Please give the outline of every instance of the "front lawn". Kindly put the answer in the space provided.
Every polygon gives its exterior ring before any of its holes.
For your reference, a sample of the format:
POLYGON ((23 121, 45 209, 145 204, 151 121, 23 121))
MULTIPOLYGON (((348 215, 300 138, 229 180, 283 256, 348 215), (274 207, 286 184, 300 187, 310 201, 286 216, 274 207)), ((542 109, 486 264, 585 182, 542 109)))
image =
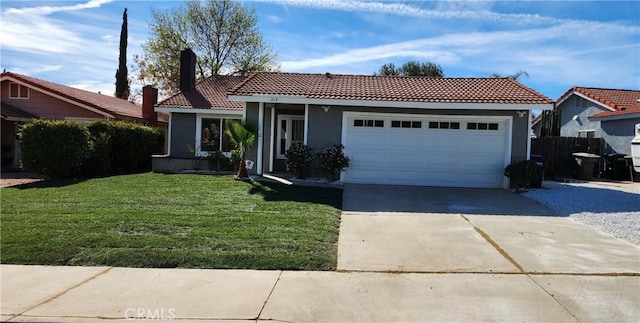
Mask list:
POLYGON ((289 186, 278 184, 234 181, 230 176, 176 175, 147 173, 81 180, 53 180, 0 189, 0 221, 1 225, 0 248, 0 261, 5 264, 85 265, 95 266, 214 268, 333 270, 336 266, 336 248, 339 226, 342 191, 338 189, 289 186))

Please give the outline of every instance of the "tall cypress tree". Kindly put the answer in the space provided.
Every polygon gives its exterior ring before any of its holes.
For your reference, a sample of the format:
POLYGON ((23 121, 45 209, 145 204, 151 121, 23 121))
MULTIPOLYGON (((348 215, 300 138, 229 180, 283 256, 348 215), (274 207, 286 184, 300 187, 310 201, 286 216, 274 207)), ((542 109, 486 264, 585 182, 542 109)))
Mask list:
POLYGON ((115 84, 116 88, 115 93, 115 97, 124 99, 128 99, 130 91, 130 88, 128 80, 128 71, 126 63, 127 39, 128 35, 127 22, 127 10, 125 7, 123 14, 123 21, 121 29, 120 39, 120 43, 119 66, 115 74, 116 80, 115 84))

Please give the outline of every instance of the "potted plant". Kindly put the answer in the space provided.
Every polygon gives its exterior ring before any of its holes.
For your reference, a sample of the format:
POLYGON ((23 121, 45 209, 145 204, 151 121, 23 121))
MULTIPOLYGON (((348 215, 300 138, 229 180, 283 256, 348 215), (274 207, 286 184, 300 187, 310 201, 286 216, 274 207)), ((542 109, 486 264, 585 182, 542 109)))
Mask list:
POLYGON ((349 165, 349 158, 345 156, 343 152, 344 146, 340 144, 337 144, 325 149, 319 153, 320 162, 320 166, 325 173, 329 182, 333 182, 339 179, 340 172, 345 170, 349 165))
POLYGON ((307 166, 313 159, 312 151, 310 147, 306 145, 301 142, 295 142, 291 144, 290 148, 285 151, 286 163, 287 166, 292 172, 295 178, 303 179, 306 178, 306 170, 307 166))

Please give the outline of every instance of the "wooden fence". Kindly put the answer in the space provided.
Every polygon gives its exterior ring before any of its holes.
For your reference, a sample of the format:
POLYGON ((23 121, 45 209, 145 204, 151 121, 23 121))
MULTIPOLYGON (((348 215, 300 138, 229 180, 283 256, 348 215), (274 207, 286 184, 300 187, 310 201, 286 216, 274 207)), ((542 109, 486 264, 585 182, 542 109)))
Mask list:
MULTIPOLYGON (((601 138, 587 138, 565 137, 545 137, 543 138, 537 138, 532 140, 531 151, 531 155, 539 155, 547 158, 545 173, 545 179, 571 178, 575 177, 577 170, 577 166, 573 153, 580 152, 587 152, 602 156, 605 141, 601 138)), ((599 165, 595 168, 595 172, 594 176, 598 176, 598 171, 602 162, 600 161, 599 165)))

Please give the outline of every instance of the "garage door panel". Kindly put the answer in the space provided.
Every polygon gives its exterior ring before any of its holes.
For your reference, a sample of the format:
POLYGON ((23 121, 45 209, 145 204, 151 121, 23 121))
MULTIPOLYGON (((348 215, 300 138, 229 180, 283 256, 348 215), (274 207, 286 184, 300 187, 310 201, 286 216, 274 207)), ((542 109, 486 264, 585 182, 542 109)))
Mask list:
MULTIPOLYGON (((429 120, 446 120, 447 116, 405 116, 376 114, 375 120, 385 120, 384 127, 353 127, 353 117, 347 119, 344 141, 346 154, 352 161, 345 174, 345 182, 447 186, 480 187, 502 187, 507 148, 507 121, 490 118, 490 123, 498 123, 498 130, 467 130, 467 122, 479 122, 483 117, 453 117, 460 125, 460 129, 429 129, 429 120), (422 128, 392 128, 391 121, 404 119, 422 121, 422 128)), ((363 119, 371 117, 358 116, 363 119)))

